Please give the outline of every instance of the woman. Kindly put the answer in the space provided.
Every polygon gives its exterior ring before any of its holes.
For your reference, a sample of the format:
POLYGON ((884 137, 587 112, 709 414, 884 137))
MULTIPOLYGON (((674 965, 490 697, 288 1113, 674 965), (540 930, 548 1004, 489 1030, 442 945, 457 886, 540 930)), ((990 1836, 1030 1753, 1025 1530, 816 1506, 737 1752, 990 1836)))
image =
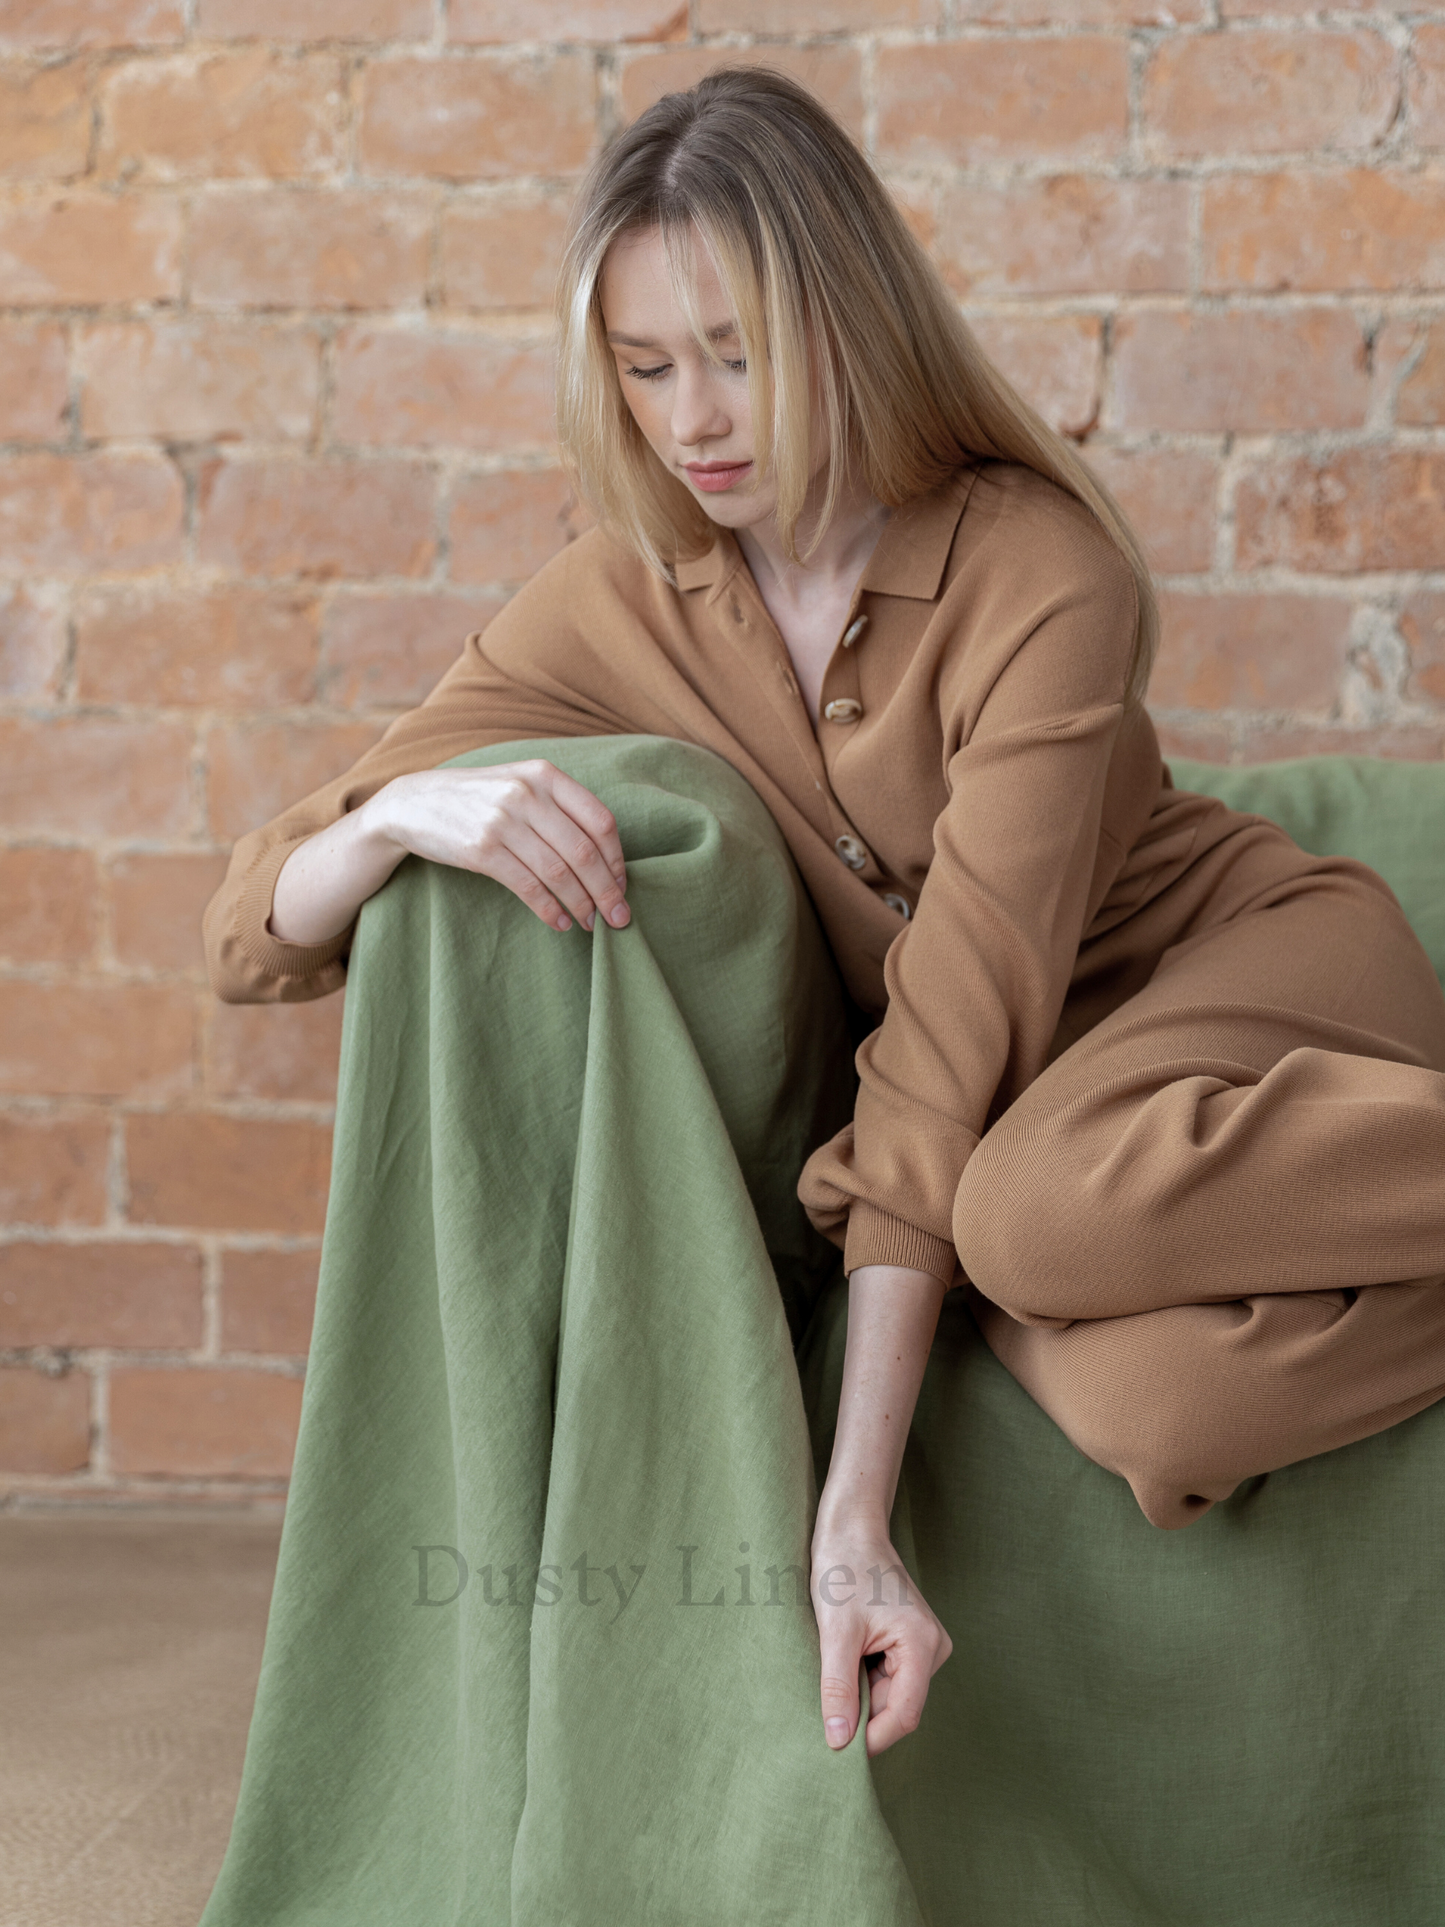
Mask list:
POLYGON ((1172 788, 1142 701, 1158 619, 1139 547, 1106 490, 991 369, 861 154, 812 98, 777 75, 738 70, 660 101, 605 153, 584 190, 561 281, 560 438, 600 524, 537 574, 416 710, 348 773, 240 844, 206 920, 215 988, 230 1000, 303 999, 338 987, 358 911, 408 854, 496 878, 556 931, 628 924, 626 861, 612 817, 591 792, 544 761, 443 770, 460 751, 527 738, 647 733, 713 748, 751 783, 786 836, 854 1000, 876 1023, 858 1050, 854 1121, 809 1157, 798 1190, 813 1222, 843 1249, 850 1290, 839 1425, 811 1545, 827 1742, 845 1747, 859 1720, 859 1657, 880 1654, 865 1739, 875 1754, 914 1728, 950 1639, 906 1576, 888 1532, 905 1439, 944 1293, 960 1284, 993 1351, 1083 1453, 1126 1479, 1155 1525, 1186 1525, 1248 1477, 1388 1427, 1445 1392, 1445 999, 1392 894, 1361 864, 1308 858, 1274 826, 1172 788), (839 1596, 837 1576, 875 1569, 903 1583, 839 1596))

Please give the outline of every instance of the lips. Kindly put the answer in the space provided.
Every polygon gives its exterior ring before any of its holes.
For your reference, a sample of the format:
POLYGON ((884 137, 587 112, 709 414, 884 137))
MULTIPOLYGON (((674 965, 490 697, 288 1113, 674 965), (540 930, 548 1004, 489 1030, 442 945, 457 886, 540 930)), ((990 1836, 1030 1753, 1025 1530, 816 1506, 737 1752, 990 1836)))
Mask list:
POLYGON ((685 472, 694 486, 705 492, 720 492, 730 488, 747 475, 752 468, 751 460, 735 463, 685 464, 685 472))

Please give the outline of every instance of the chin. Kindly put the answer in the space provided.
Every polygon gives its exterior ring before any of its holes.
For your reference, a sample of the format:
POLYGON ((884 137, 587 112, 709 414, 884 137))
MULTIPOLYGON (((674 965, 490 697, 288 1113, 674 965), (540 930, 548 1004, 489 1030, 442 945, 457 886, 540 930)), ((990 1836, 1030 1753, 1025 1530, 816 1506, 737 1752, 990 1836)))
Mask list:
POLYGON ((773 511, 772 503, 762 502, 753 496, 725 494, 710 496, 697 492, 696 497, 705 514, 713 521, 721 526, 733 529, 750 527, 766 519, 773 511))

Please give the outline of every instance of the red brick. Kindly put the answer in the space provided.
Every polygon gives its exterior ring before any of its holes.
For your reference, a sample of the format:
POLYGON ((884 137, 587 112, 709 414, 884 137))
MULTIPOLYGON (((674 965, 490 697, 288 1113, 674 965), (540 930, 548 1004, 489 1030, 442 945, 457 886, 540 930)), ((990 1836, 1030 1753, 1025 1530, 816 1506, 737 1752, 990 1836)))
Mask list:
POLYGON ((174 200, 76 190, 37 201, 26 200, 0 207, 0 281, 7 306, 50 306, 175 299, 180 293, 182 212, 174 200))
POLYGON ((0 850, 0 958, 12 963, 81 963, 93 953, 96 934, 96 874, 94 858, 87 852, 73 849, 17 848, 0 850))
POLYGON ((1409 598, 1401 612, 1399 627, 1408 649, 1410 666, 1405 691, 1409 701, 1445 705, 1445 591, 1423 590, 1409 598))
POLYGON ((99 1224, 105 1215, 110 1132, 107 1119, 94 1115, 43 1117, 0 1114, 0 1221, 13 1225, 99 1224))
POLYGON ((168 1349, 198 1347, 202 1338, 201 1267, 197 1249, 165 1244, 0 1243, 0 1346, 72 1348, 93 1346, 168 1349))
POLYGON ((1342 599, 1276 594, 1188 595, 1166 591, 1161 596, 1163 636, 1150 687, 1150 701, 1161 706, 1200 710, 1267 709, 1327 713, 1337 701, 1349 643, 1351 604, 1342 599))
POLYGON ((303 1355, 309 1349, 317 1287, 319 1253, 315 1249, 294 1251, 234 1250, 224 1254, 221 1293, 221 1343, 223 1350, 278 1355, 303 1355))
POLYGON ((203 910, 223 878, 227 866, 225 856, 204 854, 134 854, 114 858, 108 870, 115 956, 122 965, 169 970, 198 970, 204 962, 200 923, 203 910))
POLYGON ((1143 110, 1147 144, 1160 155, 1242 154, 1372 146, 1383 137, 1398 109, 1400 86, 1398 54, 1382 36, 1366 33, 1330 32, 1314 26, 1307 31, 1266 29, 1172 37, 1159 42, 1144 77, 1143 110))
MULTIPOLYGON (((703 34, 742 32, 765 34, 771 36, 866 32, 889 27, 936 27, 942 20, 941 0, 697 0, 697 30, 703 34)), ((499 5, 499 0, 487 0, 488 4, 499 5)))
POLYGON ((180 560, 184 499, 181 479, 173 463, 158 455, 98 453, 79 457, 40 452, 15 455, 0 463, 0 567, 13 574, 28 570, 68 572, 90 568, 144 568, 180 560))
MULTIPOLYGON (((686 38, 688 26, 687 0, 534 0, 527 10, 525 34, 518 31, 518 13, 509 0, 450 0, 447 17, 447 38, 454 43, 488 44, 514 42, 521 38, 543 43, 654 41, 686 38)), ((887 5, 889 0, 875 0, 875 5, 887 5)))
POLYGON ((205 1059, 204 1087, 210 1095, 335 1102, 343 997, 339 995, 306 1002, 244 1005, 212 1004, 208 1014, 205 1059))
POLYGON ((499 592, 437 592, 414 594, 344 592, 332 598, 323 621, 322 664, 318 680, 320 698, 332 707, 363 710, 413 707, 421 702, 459 655, 467 634, 483 629, 507 598, 499 592))
POLYGON ((137 1368, 113 1370, 110 1375, 110 1456, 113 1469, 119 1474, 217 1478, 285 1476, 290 1469, 299 1421, 303 1381, 274 1372, 216 1367, 183 1369, 137 1368))
POLYGON ((1420 23, 1414 31, 1409 87, 1409 107, 1412 130, 1417 144, 1427 147, 1445 147, 1445 24, 1420 23))
POLYGON ((569 212, 564 198, 531 194, 519 200, 457 201, 443 210, 440 231, 443 297, 447 306, 481 310, 551 308, 569 212))
POLYGON ((199 197, 193 216, 191 242, 193 299, 199 307, 317 308, 326 309, 391 308, 419 305, 426 289, 431 203, 415 196, 345 190, 276 189, 268 193, 216 187, 199 197))
POLYGON ((517 345, 480 336, 448 337, 400 331, 360 329, 345 332, 336 347, 333 431, 338 441, 355 444, 463 446, 491 453, 550 448, 555 438, 553 357, 549 347, 517 345))
MULTIPOLYGON (((1175 26, 1207 19, 1206 0, 955 0, 954 17, 961 23, 1007 27, 1043 26, 1102 27, 1137 25, 1175 26)), ((1282 10, 1272 4, 1270 11, 1282 10)))
POLYGON ((1183 758, 1219 765, 1232 761, 1232 743, 1226 730, 1192 725, 1178 726, 1158 722, 1156 729, 1161 749, 1166 759, 1183 758))
POLYGON ((1445 551, 1445 452, 1372 446, 1341 450, 1334 454, 1264 461, 1241 479, 1236 498, 1237 547, 1240 567, 1286 566, 1329 573, 1437 568, 1445 551))
POLYGON ((374 743, 381 731, 376 725, 283 723, 228 727, 215 730, 209 738, 208 806, 211 825, 218 838, 232 840, 262 824, 346 770, 374 743))
POLYGON ((1370 386, 1361 321, 1344 308, 1271 312, 1249 309, 1228 313, 1137 313, 1120 315, 1115 323, 1111 350, 1112 378, 1105 420, 1111 428, 1209 432, 1319 429, 1357 426, 1365 422, 1370 386))
POLYGON ((65 666, 67 643, 64 598, 54 585, 0 584, 0 697, 27 700, 51 700, 57 695, 65 666))
POLYGON ((709 72, 724 66, 763 66, 786 72, 811 90, 857 138, 861 136, 863 124, 861 62, 856 49, 834 44, 799 48, 779 44, 749 48, 721 47, 687 47, 642 54, 628 59, 621 70, 621 104, 624 118, 631 121, 665 93, 688 89, 709 72))
POLYGON ((1386 320, 1375 335, 1372 359, 1373 383, 1387 413, 1403 426, 1433 426, 1445 421, 1445 329, 1436 317, 1402 317, 1386 320))
POLYGON ((367 42, 430 37, 433 19, 431 0, 197 0, 197 30, 203 38, 257 38, 294 44, 315 41, 344 41, 367 42))
POLYGON ((1078 175, 1064 175, 995 189, 972 183, 945 187, 941 199, 934 253, 948 283, 963 294, 983 295, 1184 291, 1188 285, 1189 184, 1182 181, 1108 180, 1078 175))
POLYGON ((299 589, 265 589, 225 583, 202 589, 168 583, 99 585, 83 592, 75 605, 76 693, 81 702, 128 703, 151 706, 262 707, 303 703, 314 698, 320 616, 315 594, 299 589))
POLYGON ((102 6, 95 0, 8 0, 0 17, 0 45, 21 48, 66 48, 169 44, 180 42, 184 33, 183 0, 106 0, 102 6))
POLYGON ((1182 573, 1209 569, 1214 557, 1215 505, 1219 468, 1216 456, 1192 448, 1147 448, 1135 450, 1103 447, 1090 442, 1085 459, 1113 493, 1146 545, 1154 567, 1167 573, 1182 573))
POLYGON ((68 390, 66 345, 63 330, 55 324, 0 321, 0 440, 56 440, 64 435, 68 390))
POLYGON ((185 1094, 192 1082, 195 1018, 193 996, 187 989, 144 984, 70 986, 14 980, 0 985, 0 1087, 21 1095, 160 1098, 185 1094))
POLYGON ((242 177, 287 179, 332 173, 342 162, 344 95, 340 63, 331 56, 294 57, 255 46, 236 51, 198 53, 128 62, 107 74, 101 94, 103 120, 97 167, 101 175, 130 182, 242 177))
POLYGON ((457 580, 500 583, 525 581, 579 532, 577 505, 569 480, 561 470, 474 475, 458 482, 451 519, 451 574, 457 580))
POLYGON ((88 63, 80 60, 42 66, 0 68, 0 175, 36 179, 63 180, 86 172, 91 124, 88 63))
POLYGON ((1445 325, 1437 324, 1426 331, 1421 352, 1399 387, 1396 397, 1395 418, 1398 423, 1413 426, 1432 426, 1445 422, 1445 325))
POLYGON ((360 131, 360 163, 366 173, 388 175, 425 175, 457 180, 575 172, 584 166, 593 147, 596 123, 596 84, 590 55, 566 52, 544 57, 484 57, 447 59, 383 58, 367 64, 363 84, 360 131))
MULTIPOLYGON (((1318 13, 1322 10, 1318 0, 1220 0, 1220 16, 1226 20, 1244 17, 1256 18, 1262 15, 1292 17, 1318 13)), ((1388 16, 1395 14, 1422 12, 1420 0, 1358 0, 1348 11, 1388 16)))
POLYGON ((303 439, 314 430, 319 382, 319 340, 309 331, 268 326, 156 321, 96 324, 81 335, 80 358, 84 379, 81 407, 82 432, 95 438, 152 436, 173 440, 240 438, 303 439))
POLYGON ((21 1366, 0 1366, 0 1468, 15 1473, 56 1474, 78 1471, 87 1465, 90 1451, 89 1438, 90 1376, 82 1371, 66 1371, 57 1375, 21 1366))
POLYGON ((1100 397, 1101 325, 1095 316, 1040 318, 974 312, 968 319, 985 352, 1028 401, 1061 433, 1081 436, 1097 417, 1100 397))
POLYGON ((430 570, 436 553, 433 516, 434 478, 427 468, 401 461, 291 460, 252 459, 218 462, 204 473, 200 494, 198 540, 202 560, 249 574, 303 576, 322 579, 383 574, 417 576, 430 570))
POLYGON ((173 1113, 129 1116, 126 1131, 132 1220, 136 1222, 299 1235, 322 1230, 330 1165, 330 1132, 325 1126, 294 1120, 240 1118, 206 1113, 173 1113))
POLYGON ((1202 184, 1202 251, 1204 287, 1270 290, 1394 289, 1445 285, 1445 181, 1431 173, 1410 174, 1360 169, 1316 174, 1305 172, 1217 177, 1202 184))
POLYGON ((1386 726, 1375 729, 1301 729, 1291 728, 1250 730, 1245 740, 1241 762, 1251 764, 1310 756, 1375 756, 1410 761, 1440 761, 1443 752, 1440 732, 1419 728, 1395 728, 1386 726))
POLYGON ((190 811, 191 731, 168 723, 136 723, 91 717, 45 721, 0 717, 0 819, 11 834, 72 835, 105 837, 177 835, 185 830, 190 811))
POLYGON ((1123 39, 1080 34, 1062 38, 1007 37, 879 48, 877 55, 878 147, 885 159, 913 164, 1046 158, 1107 159, 1121 151, 1127 132, 1128 53, 1123 39))

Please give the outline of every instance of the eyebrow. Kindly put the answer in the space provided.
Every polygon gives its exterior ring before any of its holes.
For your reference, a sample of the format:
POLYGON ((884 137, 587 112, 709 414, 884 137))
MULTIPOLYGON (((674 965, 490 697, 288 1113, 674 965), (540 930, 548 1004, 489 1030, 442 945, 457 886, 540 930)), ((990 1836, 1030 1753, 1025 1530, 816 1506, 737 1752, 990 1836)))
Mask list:
MULTIPOLYGON (((660 349, 661 345, 654 341, 629 337, 616 332, 607 332, 606 339, 609 344, 638 349, 660 349)), ((708 340, 715 343, 736 336, 739 332, 735 320, 731 319, 706 331, 708 340)))

